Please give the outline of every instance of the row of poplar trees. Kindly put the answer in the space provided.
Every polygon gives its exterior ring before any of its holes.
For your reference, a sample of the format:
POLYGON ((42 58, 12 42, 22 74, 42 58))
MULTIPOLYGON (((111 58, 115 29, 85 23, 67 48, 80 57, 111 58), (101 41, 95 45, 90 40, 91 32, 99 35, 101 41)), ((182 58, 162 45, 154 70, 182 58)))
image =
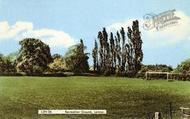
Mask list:
POLYGON ((138 20, 134 21, 133 20, 132 28, 128 26, 127 33, 125 31, 123 27, 122 27, 119 32, 118 30, 114 36, 112 32, 111 32, 109 36, 105 28, 103 28, 103 30, 98 32, 98 43, 95 39, 95 44, 94 48, 92 52, 94 66, 93 67, 95 72, 105 75, 116 74, 116 75, 120 75, 135 76, 141 68, 141 63, 143 59, 142 42, 141 35, 139 29, 139 24, 138 20))

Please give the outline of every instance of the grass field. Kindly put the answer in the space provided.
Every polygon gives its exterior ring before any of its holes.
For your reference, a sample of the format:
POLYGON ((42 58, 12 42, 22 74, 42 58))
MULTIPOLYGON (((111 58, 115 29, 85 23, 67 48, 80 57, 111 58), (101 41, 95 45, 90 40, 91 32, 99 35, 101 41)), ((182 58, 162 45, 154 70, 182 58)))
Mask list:
POLYGON ((92 119, 121 119, 145 119, 148 115, 153 116, 154 112, 157 111, 161 112, 165 118, 168 118, 168 104, 172 101, 172 107, 174 111, 173 115, 176 119, 180 116, 178 110, 180 106, 190 107, 190 82, 180 81, 168 82, 164 80, 157 80, 147 81, 139 79, 118 78, 114 77, 85 77, 74 76, 70 77, 0 77, 0 119, 65 119, 69 118, 74 119, 92 119), (38 109, 107 109, 107 115, 38 115, 37 113, 38 109))

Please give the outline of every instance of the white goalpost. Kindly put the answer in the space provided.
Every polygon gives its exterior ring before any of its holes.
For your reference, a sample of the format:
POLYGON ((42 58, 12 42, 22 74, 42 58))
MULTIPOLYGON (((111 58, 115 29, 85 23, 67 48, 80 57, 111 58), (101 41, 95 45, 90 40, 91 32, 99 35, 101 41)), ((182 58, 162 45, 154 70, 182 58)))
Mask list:
POLYGON ((147 72, 146 71, 145 76, 147 80, 149 75, 147 74, 163 74, 167 75, 167 80, 169 77, 169 72, 147 72))
POLYGON ((179 74, 181 73, 177 73, 163 72, 151 72, 149 71, 145 73, 145 78, 148 79, 149 74, 161 74, 166 75, 168 81, 169 78, 170 79, 169 75, 179 74))

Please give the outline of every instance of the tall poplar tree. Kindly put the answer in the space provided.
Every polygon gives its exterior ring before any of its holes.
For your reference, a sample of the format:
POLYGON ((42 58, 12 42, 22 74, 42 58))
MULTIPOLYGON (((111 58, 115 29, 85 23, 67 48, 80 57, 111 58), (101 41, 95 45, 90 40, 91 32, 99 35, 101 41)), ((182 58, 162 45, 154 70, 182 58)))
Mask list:
POLYGON ((95 41, 94 46, 95 44, 92 54, 93 59, 94 67, 93 65, 94 71, 98 71, 99 70, 98 65, 99 64, 98 61, 98 44, 96 40, 95 41))

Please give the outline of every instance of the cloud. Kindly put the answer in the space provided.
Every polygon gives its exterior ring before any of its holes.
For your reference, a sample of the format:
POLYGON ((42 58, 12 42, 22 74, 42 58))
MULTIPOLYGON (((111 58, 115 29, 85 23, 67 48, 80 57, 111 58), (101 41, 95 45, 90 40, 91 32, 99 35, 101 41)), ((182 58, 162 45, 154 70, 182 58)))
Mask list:
MULTIPOLYGON (((140 29, 142 34, 141 34, 144 41, 145 42, 150 46, 151 45, 155 47, 158 46, 158 47, 161 46, 173 45, 179 43, 189 41, 190 37, 190 16, 186 15, 184 12, 180 11, 176 11, 175 14, 175 16, 180 17, 177 24, 172 26, 167 26, 162 29, 163 30, 158 30, 154 29, 148 30, 143 29, 143 26, 144 20, 141 18, 138 19, 140 24, 140 29), (155 45, 152 45, 153 44, 155 45)), ((109 31, 116 31, 120 29, 122 27, 124 27, 125 30, 127 30, 127 27, 132 25, 132 21, 136 20, 134 19, 129 19, 129 20, 118 22, 112 24, 106 27, 108 30, 109 31)))
POLYGON ((69 34, 62 31, 58 31, 58 30, 44 28, 42 29, 34 29, 33 24, 30 22, 17 22, 13 25, 8 25, 10 24, 6 21, 2 21, 1 23, 0 21, 0 41, 5 40, 15 39, 16 40, 22 40, 24 38, 38 38, 52 47, 61 46, 68 47, 74 44, 75 42, 74 38, 72 38, 69 34))
POLYGON ((4 22, 0 22, 0 40, 4 40, 9 39, 15 37, 15 36, 23 31, 25 31, 32 30, 33 28, 33 24, 28 22, 16 22, 14 25, 10 26, 7 21, 2 21, 4 22))
POLYGON ((53 47, 59 46, 63 46, 68 47, 74 44, 75 42, 75 40, 68 34, 62 31, 59 31, 51 29, 38 29, 40 30, 36 30, 28 31, 24 33, 23 33, 21 37, 33 37, 41 39, 48 44, 53 47))

